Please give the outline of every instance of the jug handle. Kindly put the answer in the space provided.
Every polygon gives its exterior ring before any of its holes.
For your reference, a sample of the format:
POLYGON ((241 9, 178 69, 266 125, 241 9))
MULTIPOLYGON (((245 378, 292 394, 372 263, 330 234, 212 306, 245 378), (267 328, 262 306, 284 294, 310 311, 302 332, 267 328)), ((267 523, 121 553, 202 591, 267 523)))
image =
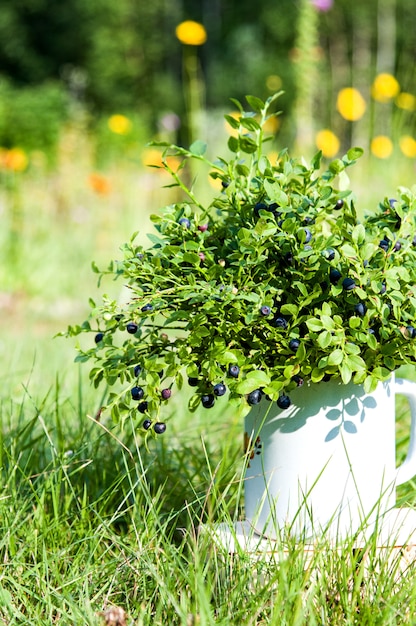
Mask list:
POLYGON ((416 383, 405 379, 397 378, 395 381, 395 394, 404 395, 407 399, 410 407, 411 415, 410 437, 407 455, 403 463, 396 469, 396 486, 405 483, 416 475, 416 383))

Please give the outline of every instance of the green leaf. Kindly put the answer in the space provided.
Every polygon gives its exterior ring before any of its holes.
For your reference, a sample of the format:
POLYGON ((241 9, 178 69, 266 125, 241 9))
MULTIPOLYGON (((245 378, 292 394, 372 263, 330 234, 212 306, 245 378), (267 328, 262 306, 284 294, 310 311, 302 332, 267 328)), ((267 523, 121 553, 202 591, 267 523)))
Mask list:
POLYGON ((356 161, 358 159, 363 155, 364 151, 361 147, 353 147, 348 150, 348 151, 346 156, 350 162, 356 161))
POLYGON ((323 330, 323 324, 321 320, 317 318, 314 317, 307 320, 306 323, 309 329, 313 332, 318 332, 322 330, 323 330))
POLYGON ((344 357, 344 352, 340 349, 336 349, 328 355, 328 365, 330 366, 339 365, 342 361, 344 357))
POLYGON ((321 332, 318 337, 317 340, 322 349, 326 349, 330 344, 332 339, 332 334, 328 330, 324 330, 326 331, 321 332))
POLYGON ((234 129, 238 129, 240 125, 240 121, 231 115, 224 115, 224 117, 228 124, 234 129))
POLYGON ((259 98, 255 96, 250 95, 246 95, 248 96, 245 96, 246 100, 252 109, 257 112, 260 113, 262 112, 265 106, 264 102, 259 98))
POLYGON ((341 377, 342 381, 344 384, 348 384, 351 380, 352 376, 352 371, 347 364, 348 363, 342 362, 339 366, 339 370, 341 377))
POLYGON ((236 153, 239 151, 239 142, 237 138, 233 136, 230 136, 227 143, 228 147, 231 152, 236 153))
POLYGON ((258 370, 249 371, 244 380, 239 383, 236 388, 237 393, 244 394, 250 393, 250 392, 259 388, 262 388, 270 384, 271 380, 269 375, 267 375, 264 371, 258 370))
POLYGON ((205 154, 207 148, 207 144, 204 141, 200 140, 195 140, 191 145, 189 149, 191 153, 197 156, 201 156, 205 154))

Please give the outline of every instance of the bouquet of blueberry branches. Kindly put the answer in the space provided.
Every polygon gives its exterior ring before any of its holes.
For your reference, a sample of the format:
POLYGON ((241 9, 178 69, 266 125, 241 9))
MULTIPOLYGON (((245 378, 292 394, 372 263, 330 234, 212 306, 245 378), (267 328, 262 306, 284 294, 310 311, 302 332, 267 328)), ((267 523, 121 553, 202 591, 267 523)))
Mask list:
POLYGON ((149 432, 163 433, 166 428, 162 408, 186 384, 192 388, 188 407, 193 411, 200 405, 208 409, 221 402, 254 405, 266 398, 282 409, 289 407, 291 390, 305 383, 337 379, 363 385, 368 393, 400 366, 416 360, 416 197, 413 190, 399 188, 395 199, 385 198, 365 216, 361 207, 358 218, 352 191, 336 189, 345 169, 355 163, 363 151, 355 147, 323 169, 319 151, 308 165, 283 150, 272 160, 266 156, 264 127, 278 93, 265 102, 247 95, 250 112, 233 99, 240 112, 239 117, 225 116, 235 132, 227 141, 230 158, 211 163, 204 157, 206 146, 197 140, 188 150, 163 143, 163 167, 171 174, 173 183, 182 191, 183 200, 167 207, 158 215, 151 215, 155 231, 149 235, 150 247, 135 245, 136 233, 123 248, 124 260, 111 263, 106 273, 121 277, 129 292, 127 304, 105 298, 101 304, 93 303, 89 320, 68 330, 69 336, 85 332, 93 334, 90 349, 80 350, 76 360, 95 362, 89 376, 96 387, 104 380, 108 385, 121 384, 121 391, 110 393, 107 407, 116 422, 132 414, 140 427, 149 432), (206 162, 223 189, 209 204, 203 204, 185 182, 184 172, 190 159, 206 162), (170 166, 172 154, 180 159, 180 167, 174 171, 170 166))

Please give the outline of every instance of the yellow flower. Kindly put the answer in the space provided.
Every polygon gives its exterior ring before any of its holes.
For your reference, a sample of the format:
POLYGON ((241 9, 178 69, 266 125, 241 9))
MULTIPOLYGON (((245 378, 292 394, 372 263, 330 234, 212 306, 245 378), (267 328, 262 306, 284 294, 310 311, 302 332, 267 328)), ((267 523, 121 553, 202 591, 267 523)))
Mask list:
POLYGON ((274 75, 269 75, 266 79, 266 86, 269 91, 275 92, 282 88, 282 80, 280 76, 273 74, 274 75))
POLYGON ((364 115, 366 108, 366 103, 360 92, 356 88, 348 87, 339 91, 337 99, 337 109, 343 118, 350 121, 357 121, 364 115))
POLYGON ((315 139, 316 145, 320 151, 321 150, 324 157, 332 158, 336 155, 339 150, 340 146, 340 142, 338 138, 331 130, 327 129, 323 129, 317 133, 315 139))
POLYGON ((396 102, 398 107, 405 110, 412 111, 416 109, 416 98, 414 95, 407 92, 402 92, 397 95, 396 102))
POLYGON ((27 168, 28 164, 28 157, 24 150, 20 148, 16 147, 6 150, 2 150, 0 156, 0 166, 4 169, 13 171, 18 172, 22 172, 27 168))
POLYGON ((88 178, 89 185, 93 191, 99 195, 108 195, 111 190, 111 186, 109 180, 104 176, 98 173, 91 173, 88 178))
MULTIPOLYGON (((156 171, 163 172, 165 171, 163 167, 163 156, 161 151, 156 148, 151 147, 143 151, 142 156, 142 163, 147 167, 156 168, 156 171)), ((172 156, 167 156, 166 161, 167 165, 174 171, 177 171, 182 161, 178 157, 172 156)))
POLYGON ((113 114, 108 120, 108 126, 113 133, 122 135, 126 135, 130 132, 131 128, 131 122, 126 116, 119 114, 113 114))
POLYGON ((205 43, 207 39, 207 34, 205 29, 203 25, 195 21, 191 20, 186 20, 178 25, 175 30, 176 36, 181 43, 188 45, 197 46, 201 45, 205 43))
POLYGON ((391 140, 388 136, 380 135, 373 138, 371 142, 370 148, 373 155, 380 159, 384 159, 388 158, 391 154, 393 150, 393 145, 391 140))
POLYGON ((266 133, 275 134, 277 133, 280 127, 280 118, 279 118, 275 116, 270 116, 265 122, 263 126, 263 129, 266 133))
POLYGON ((381 73, 377 75, 373 82, 371 93, 373 98, 374 99, 380 102, 387 102, 399 94, 400 88, 399 84, 396 78, 392 75, 388 73, 381 73))
POLYGON ((410 158, 416 158, 416 140, 412 137, 408 135, 404 136, 400 137, 399 144, 401 150, 404 155, 410 158))

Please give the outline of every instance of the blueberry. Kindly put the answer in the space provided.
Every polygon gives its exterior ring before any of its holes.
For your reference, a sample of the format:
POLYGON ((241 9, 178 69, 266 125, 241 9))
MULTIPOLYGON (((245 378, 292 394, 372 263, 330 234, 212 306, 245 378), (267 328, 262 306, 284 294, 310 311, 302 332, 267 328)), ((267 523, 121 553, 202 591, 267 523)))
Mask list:
POLYGON ((294 375, 292 378, 292 381, 296 383, 298 387, 302 386, 304 382, 303 378, 298 375, 294 375))
POLYGON ((386 253, 387 252, 390 246, 390 242, 388 238, 386 237, 384 237, 379 243, 379 247, 383 249, 386 253))
POLYGON ((401 245, 400 241, 396 241, 393 247, 393 251, 399 251, 401 249, 401 245))
POLYGON ((142 369, 140 365, 136 365, 134 368, 134 376, 137 377, 140 375, 142 369))
POLYGON ((148 312, 153 310, 153 306, 149 303, 145 305, 141 308, 142 313, 143 312, 148 312))
POLYGON ((364 317, 366 311, 366 307, 364 303, 360 302, 355 305, 354 310, 357 315, 361 317, 364 317))
POLYGON ((296 338, 294 338, 290 340, 289 345, 290 350, 291 350, 294 352, 296 352, 300 345, 300 340, 296 338))
POLYGON ((142 428, 146 430, 147 430, 151 427, 152 423, 151 420, 147 419, 143 421, 142 428))
POLYGON ((391 208, 394 208, 394 204, 398 201, 396 199, 392 198, 390 199, 389 200, 389 204, 391 208))
POLYGON ((325 256, 328 261, 332 261, 335 257, 335 250, 331 248, 327 249, 324 254, 326 255, 325 256))
POLYGON ((138 329, 138 325, 134 323, 130 322, 132 323, 128 323, 126 327, 127 332, 131 334, 135 334, 136 333, 138 329))
POLYGON ((142 401, 137 407, 138 411, 143 414, 144 413, 148 410, 148 402, 146 401, 142 401))
POLYGON ((309 243, 310 242, 312 238, 312 234, 310 230, 308 228, 304 228, 305 236, 305 243, 309 243))
POLYGON ((269 206, 262 202, 258 202, 254 207, 254 213, 256 217, 259 217, 259 213, 261 209, 262 210, 267 211, 269 206))
POLYGON ((178 220, 179 225, 180 225, 185 228, 190 228, 190 221, 188 218, 184 217, 183 217, 178 220))
POLYGON ((228 368, 228 375, 233 378, 238 378, 240 372, 240 368, 238 365, 234 364, 230 364, 228 368))
POLYGON ((201 224, 198 226, 198 230, 201 232, 206 232, 208 229, 208 224, 201 224))
POLYGON ((339 210, 343 208, 344 203, 343 199, 338 199, 334 207, 335 210, 339 210))
POLYGON ((158 434, 163 434, 166 430, 166 424, 162 422, 156 422, 153 427, 155 433, 158 434))
POLYGON ((204 408, 211 408, 214 406, 215 402, 215 396, 212 394, 203 394, 201 398, 201 402, 204 408))
POLYGON ((330 270, 329 277, 330 281, 332 284, 336 284, 339 280, 341 277, 341 273, 335 268, 331 268, 330 270))
POLYGON ((141 400, 144 396, 144 391, 142 387, 136 386, 131 389, 131 395, 134 400, 141 400))
POLYGON ((249 405, 255 405, 261 402, 262 393, 260 389, 256 389, 249 393, 247 397, 247 401, 249 405))
POLYGON ((347 291, 353 290, 356 286, 356 284, 354 280, 351 278, 347 277, 343 280, 342 284, 343 288, 347 291))
POLYGON ((163 400, 168 400, 171 396, 172 393, 171 390, 172 389, 166 388, 161 391, 161 396, 163 400))
POLYGON ((407 326, 406 329, 407 335, 412 339, 416 338, 416 329, 412 326, 407 326))
POLYGON ((226 392, 226 387, 223 383, 219 383, 214 386, 213 391, 216 396, 223 396, 226 392))
POLYGON ((288 324, 285 318, 281 316, 276 316, 278 317, 275 317, 272 323, 273 326, 277 328, 281 328, 286 329, 288 324))
POLYGON ((277 399, 277 404, 280 409, 287 409, 291 404, 291 402, 289 396, 282 394, 284 395, 279 396, 278 401, 277 399))
POLYGON ((381 286, 380 292, 379 292, 381 295, 385 293, 386 291, 386 284, 384 281, 381 286))
POLYGON ((100 332, 95 335, 95 343, 100 343, 104 337, 104 333, 100 332))
POLYGON ((192 387, 194 387, 198 386, 199 382, 199 379, 195 377, 189 377, 188 380, 188 384, 192 387))
POLYGON ((271 311, 271 308, 269 306, 265 305, 260 308, 260 312, 263 316, 267 316, 270 315, 271 311))

